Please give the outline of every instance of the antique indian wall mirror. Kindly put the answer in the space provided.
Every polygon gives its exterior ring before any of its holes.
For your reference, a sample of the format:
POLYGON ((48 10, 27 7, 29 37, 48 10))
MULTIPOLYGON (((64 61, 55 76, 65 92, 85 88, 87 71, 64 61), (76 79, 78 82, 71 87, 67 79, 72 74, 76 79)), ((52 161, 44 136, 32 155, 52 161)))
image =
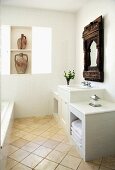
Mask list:
POLYGON ((103 19, 101 15, 100 17, 99 17, 93 21, 88 25, 84 27, 83 36, 82 34, 83 39, 83 43, 84 57, 84 66, 83 77, 86 79, 84 80, 92 81, 103 82, 104 80, 104 38, 103 23, 103 19))

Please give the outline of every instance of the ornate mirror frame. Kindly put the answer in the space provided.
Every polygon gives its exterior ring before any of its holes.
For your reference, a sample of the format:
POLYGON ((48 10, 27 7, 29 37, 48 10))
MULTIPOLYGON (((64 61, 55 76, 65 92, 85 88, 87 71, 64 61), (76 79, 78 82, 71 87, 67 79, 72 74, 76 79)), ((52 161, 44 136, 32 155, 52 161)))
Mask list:
POLYGON ((103 29, 103 23, 102 16, 99 17, 88 25, 84 27, 83 36, 82 34, 83 39, 84 57, 84 67, 83 76, 85 79, 86 80, 92 81, 103 82, 104 80, 104 45, 103 38, 104 40, 103 29), (91 52, 91 48, 90 48, 93 41, 96 43, 97 55, 96 61, 96 65, 95 66, 91 66, 91 58, 90 54, 91 52))

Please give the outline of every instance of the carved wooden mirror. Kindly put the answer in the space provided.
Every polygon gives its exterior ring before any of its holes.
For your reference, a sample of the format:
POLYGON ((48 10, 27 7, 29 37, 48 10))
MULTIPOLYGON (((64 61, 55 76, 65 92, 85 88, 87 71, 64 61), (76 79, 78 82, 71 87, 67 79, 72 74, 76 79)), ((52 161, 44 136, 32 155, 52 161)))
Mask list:
POLYGON ((94 81, 103 82, 104 80, 104 73, 103 69, 104 65, 104 52, 103 37, 104 39, 103 30, 103 23, 102 16, 99 17, 88 25, 84 27, 83 35, 83 39, 84 57, 84 65, 83 78, 84 76, 85 80, 94 81))

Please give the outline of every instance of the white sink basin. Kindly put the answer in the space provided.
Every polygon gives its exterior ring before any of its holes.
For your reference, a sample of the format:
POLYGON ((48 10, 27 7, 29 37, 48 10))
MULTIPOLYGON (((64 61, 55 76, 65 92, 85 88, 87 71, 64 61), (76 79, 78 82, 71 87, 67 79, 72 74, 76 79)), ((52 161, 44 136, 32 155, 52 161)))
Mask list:
POLYGON ((74 90, 87 89, 92 89, 92 87, 85 86, 79 85, 63 85, 62 88, 64 88, 66 90, 70 90, 70 91, 74 90))
POLYGON ((89 89, 93 87, 79 85, 68 85, 67 88, 71 88, 80 89, 89 89))
POLYGON ((59 85, 58 88, 58 93, 60 97, 69 102, 85 101, 89 101, 91 96, 97 94, 95 95, 99 96, 102 100, 104 95, 105 90, 102 88, 90 87, 79 85, 75 84, 77 85, 59 85))

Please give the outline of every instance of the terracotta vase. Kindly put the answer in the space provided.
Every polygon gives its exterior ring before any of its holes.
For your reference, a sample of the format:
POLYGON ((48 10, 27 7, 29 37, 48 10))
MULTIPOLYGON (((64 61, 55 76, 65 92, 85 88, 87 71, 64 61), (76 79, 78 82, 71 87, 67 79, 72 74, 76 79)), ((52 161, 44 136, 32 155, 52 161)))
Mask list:
POLYGON ((20 37, 17 41, 18 49, 25 49, 27 44, 27 40, 25 35, 24 37, 24 34, 21 34, 21 39, 20 37))
POLYGON ((15 66, 17 73, 22 74, 24 74, 26 71, 28 63, 28 55, 27 54, 19 53, 20 54, 16 54, 15 57, 15 66))

